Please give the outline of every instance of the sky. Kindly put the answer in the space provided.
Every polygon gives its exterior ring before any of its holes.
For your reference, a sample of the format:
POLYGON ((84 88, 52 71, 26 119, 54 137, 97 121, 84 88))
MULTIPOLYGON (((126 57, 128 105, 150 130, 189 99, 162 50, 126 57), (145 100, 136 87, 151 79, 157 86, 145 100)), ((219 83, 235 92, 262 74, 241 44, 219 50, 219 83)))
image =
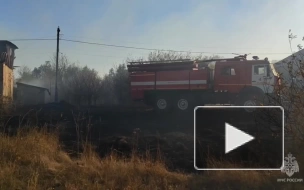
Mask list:
MULTIPOLYGON (((67 39, 98 43, 156 49, 199 52, 207 52, 203 55, 220 55, 228 58, 236 55, 230 53, 250 54, 263 58, 267 57, 271 60, 279 60, 288 56, 291 52, 288 40, 288 31, 290 30, 299 37, 292 43, 292 49, 296 51, 296 45, 302 42, 302 36, 304 36, 304 28, 302 24, 304 1, 300 0, 289 1, 285 0, 165 0, 90 0, 83 1, 77 0, 67 0, 63 1, 57 0, 50 1, 46 0, 26 0, 20 1, 12 0, 1 4, 0 33, 0 40, 10 40, 17 45, 15 65, 21 66, 25 65, 31 68, 37 67, 50 59, 56 50, 56 41, 12 41, 16 39, 51 38, 56 38, 56 32, 58 25, 61 30, 61 39, 67 39)), ((69 42, 60 40, 60 52, 68 56, 70 61, 95 69, 102 75, 108 72, 110 68, 123 62, 128 58, 146 57, 150 51, 144 50, 110 47, 69 42)))

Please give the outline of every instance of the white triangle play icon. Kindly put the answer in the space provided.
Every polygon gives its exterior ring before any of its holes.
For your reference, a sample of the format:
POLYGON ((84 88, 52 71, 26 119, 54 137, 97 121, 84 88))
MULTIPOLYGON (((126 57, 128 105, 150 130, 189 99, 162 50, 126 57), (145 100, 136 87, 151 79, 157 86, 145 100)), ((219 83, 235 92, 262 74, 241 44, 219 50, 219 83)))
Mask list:
POLYGON ((248 142, 253 140, 254 138, 253 136, 249 135, 246 133, 234 127, 227 123, 225 123, 225 152, 226 154, 240 146, 243 145, 248 142))

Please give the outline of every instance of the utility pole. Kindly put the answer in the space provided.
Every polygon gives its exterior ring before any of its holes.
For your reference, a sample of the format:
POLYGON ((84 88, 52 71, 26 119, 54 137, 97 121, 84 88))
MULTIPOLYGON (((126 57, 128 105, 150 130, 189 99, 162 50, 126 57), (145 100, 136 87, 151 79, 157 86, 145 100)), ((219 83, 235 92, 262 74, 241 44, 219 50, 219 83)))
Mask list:
POLYGON ((58 25, 57 32, 57 44, 56 59, 56 72, 55 87, 55 102, 58 102, 58 64, 59 48, 59 43, 60 29, 58 25))

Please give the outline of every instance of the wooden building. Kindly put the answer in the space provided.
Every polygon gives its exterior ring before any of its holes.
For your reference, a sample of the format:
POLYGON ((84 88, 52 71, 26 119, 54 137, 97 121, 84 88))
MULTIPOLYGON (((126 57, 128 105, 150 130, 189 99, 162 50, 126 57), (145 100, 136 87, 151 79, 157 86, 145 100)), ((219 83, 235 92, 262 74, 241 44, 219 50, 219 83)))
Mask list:
POLYGON ((33 105, 49 103, 51 99, 51 95, 49 90, 46 88, 35 86, 23 83, 17 82, 16 98, 16 102, 21 105, 33 105))
POLYGON ((14 59, 16 58, 15 55, 15 50, 19 48, 16 45, 9 41, 4 40, 0 40, 0 92, 1 100, 8 101, 12 101, 13 99, 13 90, 14 84, 13 77, 14 59))

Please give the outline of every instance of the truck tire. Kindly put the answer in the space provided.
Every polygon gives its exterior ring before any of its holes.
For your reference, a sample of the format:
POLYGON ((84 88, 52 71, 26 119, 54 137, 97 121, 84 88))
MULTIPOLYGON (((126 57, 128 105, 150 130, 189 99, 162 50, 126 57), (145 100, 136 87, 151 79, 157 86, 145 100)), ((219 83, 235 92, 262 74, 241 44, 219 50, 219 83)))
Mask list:
POLYGON ((171 106, 170 103, 169 99, 165 97, 161 96, 159 96, 155 98, 155 100, 154 107, 156 111, 160 112, 164 112, 169 110, 171 106))
MULTIPOLYGON (((257 94, 245 94, 241 95, 238 101, 237 100, 237 105, 240 106, 262 106, 263 104, 263 95, 259 93, 255 93, 257 94)), ((254 110, 255 109, 249 108, 243 108, 248 112, 253 112, 254 110)))
POLYGON ((181 111, 186 111, 189 107, 189 103, 187 99, 181 98, 182 99, 178 99, 177 102, 177 108, 181 111))
POLYGON ((193 102, 192 102, 190 97, 188 96, 180 96, 175 100, 176 108, 177 110, 182 112, 186 112, 190 110, 193 110, 194 106, 193 108, 193 102))

